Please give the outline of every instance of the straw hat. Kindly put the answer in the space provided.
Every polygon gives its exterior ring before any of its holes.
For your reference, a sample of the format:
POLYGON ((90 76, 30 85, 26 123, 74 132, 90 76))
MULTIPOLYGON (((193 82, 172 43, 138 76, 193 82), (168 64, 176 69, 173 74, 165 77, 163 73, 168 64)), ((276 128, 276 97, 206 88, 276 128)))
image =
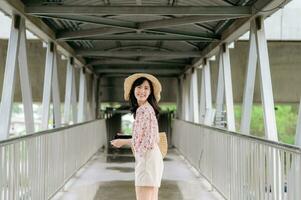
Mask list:
MULTIPOLYGON (((159 134, 160 140, 158 145, 163 158, 165 158, 166 155, 168 150, 168 146, 167 137, 165 132, 159 132, 159 134)), ((135 155, 135 152, 133 146, 131 146, 132 153, 135 155)))
POLYGON ((136 73, 126 78, 124 82, 124 98, 127 102, 129 100, 130 92, 132 85, 135 81, 136 80, 141 77, 144 77, 151 81, 152 85, 153 85, 154 93, 155 98, 158 103, 160 99, 161 98, 160 93, 162 89, 161 85, 158 79, 152 75, 151 74, 143 73, 136 73))

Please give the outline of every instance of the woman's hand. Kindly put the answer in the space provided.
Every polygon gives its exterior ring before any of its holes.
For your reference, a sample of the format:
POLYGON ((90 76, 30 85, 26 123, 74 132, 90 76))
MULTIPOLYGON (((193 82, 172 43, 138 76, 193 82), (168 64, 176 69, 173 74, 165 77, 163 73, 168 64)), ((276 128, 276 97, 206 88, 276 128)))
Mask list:
POLYGON ((115 147, 119 148, 123 146, 124 144, 124 143, 123 139, 116 139, 111 141, 111 145, 113 145, 115 147))

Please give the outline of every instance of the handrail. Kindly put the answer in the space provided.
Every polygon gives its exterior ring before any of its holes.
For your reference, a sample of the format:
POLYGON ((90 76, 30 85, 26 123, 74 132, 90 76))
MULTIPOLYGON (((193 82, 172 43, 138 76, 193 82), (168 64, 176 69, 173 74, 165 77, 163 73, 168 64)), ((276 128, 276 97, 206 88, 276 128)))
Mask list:
POLYGON ((283 143, 278 141, 274 141, 259 137, 251 135, 244 134, 240 132, 229 131, 225 129, 223 129, 216 127, 209 126, 204 124, 200 124, 189 121, 184 120, 180 119, 175 119, 177 120, 185 122, 190 124, 195 125, 209 129, 218 131, 219 132, 223 134, 227 134, 232 136, 244 138, 250 140, 271 146, 279 148, 281 148, 284 150, 285 150, 297 153, 301 153, 301 147, 289 144, 283 143))
POLYGON ((67 126, 50 129, 39 131, 32 133, 16 137, 10 138, 4 140, 0 140, 0 147, 5 145, 20 141, 21 140, 28 139, 33 137, 40 136, 45 134, 49 134, 64 130, 76 127, 76 126, 80 126, 86 124, 94 122, 101 119, 94 119, 96 120, 92 120, 83 122, 70 125, 67 126))
POLYGON ((173 124, 172 139, 173 144, 187 160, 225 199, 260 199, 264 200, 271 199, 290 200, 301 199, 301 192, 299 188, 301 183, 301 173, 300 169, 301 157, 300 147, 290 145, 268 140, 254 136, 246 135, 239 133, 182 120, 175 119, 173 124))
POLYGON ((105 118, 98 120, 94 120, 63 127, 42 131, 27 135, 2 141, 0 144, 0 200, 13 199, 28 199, 37 200, 48 199, 54 196, 79 169, 100 149, 106 145, 107 137, 105 118))

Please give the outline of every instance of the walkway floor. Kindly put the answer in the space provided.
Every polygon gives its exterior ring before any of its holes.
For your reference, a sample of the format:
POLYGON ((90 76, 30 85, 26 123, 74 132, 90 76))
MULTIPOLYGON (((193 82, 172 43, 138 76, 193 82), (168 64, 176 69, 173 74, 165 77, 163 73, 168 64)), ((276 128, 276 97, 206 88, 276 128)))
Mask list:
MULTIPOLYGON (((132 156, 127 154, 108 154, 103 152, 99 152, 77 173, 75 177, 68 182, 63 192, 59 192, 52 200, 135 200, 134 179, 134 161, 132 156)), ((210 190, 210 186, 205 179, 200 177, 194 169, 179 155, 175 149, 171 149, 164 160, 164 173, 163 178, 159 192, 159 200, 222 200, 221 196, 214 191, 210 190)))

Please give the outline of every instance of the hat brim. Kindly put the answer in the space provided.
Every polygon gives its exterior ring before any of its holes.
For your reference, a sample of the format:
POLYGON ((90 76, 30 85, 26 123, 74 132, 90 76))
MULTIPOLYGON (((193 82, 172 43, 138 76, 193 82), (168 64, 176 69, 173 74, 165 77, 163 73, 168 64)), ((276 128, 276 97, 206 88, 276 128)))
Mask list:
POLYGON ((129 100, 130 92, 132 86, 136 79, 137 80, 139 78, 144 77, 151 81, 152 85, 153 85, 154 93, 155 98, 157 102, 159 102, 161 97, 160 95, 162 88, 161 84, 157 78, 150 74, 144 73, 136 73, 126 78, 124 82, 124 98, 127 102, 129 100))

